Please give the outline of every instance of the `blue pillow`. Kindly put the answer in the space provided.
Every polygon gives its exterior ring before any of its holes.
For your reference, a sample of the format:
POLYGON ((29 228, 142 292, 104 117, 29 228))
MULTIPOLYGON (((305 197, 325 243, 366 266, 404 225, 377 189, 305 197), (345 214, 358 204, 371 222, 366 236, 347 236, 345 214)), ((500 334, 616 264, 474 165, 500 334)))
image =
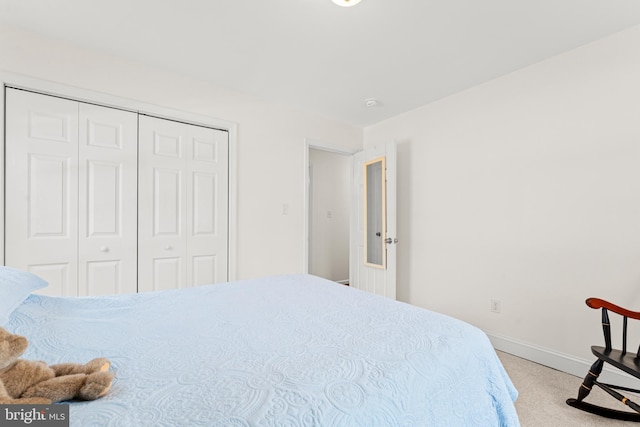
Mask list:
POLYGON ((33 291, 44 288, 49 284, 46 281, 32 273, 3 266, 0 266, 0 324, 6 324, 10 315, 33 291))

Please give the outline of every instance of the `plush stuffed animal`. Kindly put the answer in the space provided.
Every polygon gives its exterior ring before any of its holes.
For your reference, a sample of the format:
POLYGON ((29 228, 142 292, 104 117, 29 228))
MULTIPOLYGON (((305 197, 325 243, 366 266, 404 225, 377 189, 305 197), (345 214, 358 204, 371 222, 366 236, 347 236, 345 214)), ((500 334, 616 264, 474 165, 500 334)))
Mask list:
POLYGON ((28 342, 25 337, 13 334, 0 327, 0 404, 47 404, 71 399, 94 400, 106 394, 112 384, 113 374, 109 372, 110 362, 104 358, 97 358, 85 364, 68 363, 49 366, 45 362, 24 360, 18 358, 27 350, 28 342))

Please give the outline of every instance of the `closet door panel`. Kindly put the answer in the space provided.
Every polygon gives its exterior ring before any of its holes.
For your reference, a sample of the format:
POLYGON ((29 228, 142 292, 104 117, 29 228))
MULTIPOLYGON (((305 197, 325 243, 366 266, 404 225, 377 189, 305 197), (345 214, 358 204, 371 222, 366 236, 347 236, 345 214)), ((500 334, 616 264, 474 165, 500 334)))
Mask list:
POLYGON ((182 201, 183 195, 182 170, 163 168, 156 168, 153 172, 153 235, 157 237, 171 237, 179 239, 182 235, 183 223, 182 201))
POLYGON ((140 154, 139 181, 139 290, 152 290, 179 288, 227 281, 228 211, 228 133, 224 131, 141 115, 139 140, 140 154))
POLYGON ((183 260, 181 256, 175 257, 161 256, 163 257, 158 257, 153 260, 153 290, 162 290, 175 289, 178 284, 183 283, 182 275, 184 275, 183 260))
POLYGON ((209 284, 219 282, 215 279, 218 277, 218 261, 216 255, 194 256, 191 258, 192 262, 192 274, 194 285, 209 284))
POLYGON ((191 286, 227 281, 228 203, 228 133, 224 131, 191 125, 188 126, 187 167, 189 173, 187 207, 189 217, 188 228, 189 234, 187 251, 190 267, 187 279, 191 286))
POLYGON ((216 182, 216 175, 211 173, 199 172, 193 172, 192 177, 192 223, 193 225, 192 236, 213 236, 217 232, 216 227, 217 223, 216 218, 216 191, 217 187, 216 182))
POLYGON ((77 269, 78 171, 78 102, 14 89, 6 89, 6 184, 5 265, 31 271, 45 278, 50 284, 41 293, 51 295, 78 295, 77 269))
POLYGON ((27 165, 26 171, 28 186, 26 194, 29 201, 27 208, 28 212, 27 220, 28 238, 33 239, 50 237, 69 238, 70 229, 73 225, 69 216, 70 192, 68 185, 70 170, 69 158, 29 153, 27 157, 27 165))
POLYGON ((77 276, 76 272, 77 263, 69 262, 61 263, 49 263, 40 265, 35 263, 29 263, 28 270, 45 280, 49 285, 45 288, 37 292, 45 295, 58 296, 76 296, 78 292, 77 283, 73 279, 77 276))
POLYGON ((79 290, 81 295, 98 295, 120 293, 132 293, 137 291, 137 114, 130 112, 80 102, 79 113, 79 231, 79 290))
POLYGON ((86 199, 85 197, 87 219, 86 226, 86 237, 90 238, 109 237, 119 236, 122 220, 122 190, 121 185, 122 173, 121 164, 114 162, 107 162, 95 160, 87 160, 86 165, 86 199))
POLYGON ((139 290, 144 291, 182 288, 187 286, 186 255, 187 242, 185 233, 186 215, 186 183, 184 178, 186 161, 187 124, 141 115, 139 119, 139 175, 138 276, 139 290))
POLYGON ((84 264, 84 275, 86 279, 87 289, 80 289, 88 295, 103 295, 112 294, 120 292, 126 292, 128 293, 135 292, 135 282, 131 283, 127 282, 123 284, 123 275, 121 271, 123 262, 117 260, 112 261, 89 261, 84 264), (123 289, 132 284, 134 285, 134 290, 123 289))

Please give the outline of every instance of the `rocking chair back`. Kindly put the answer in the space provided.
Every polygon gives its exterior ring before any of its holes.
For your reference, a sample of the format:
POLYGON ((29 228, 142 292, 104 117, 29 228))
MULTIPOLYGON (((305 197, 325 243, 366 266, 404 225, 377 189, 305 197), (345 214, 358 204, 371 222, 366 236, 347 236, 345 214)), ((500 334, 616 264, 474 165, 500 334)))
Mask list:
POLYGON ((627 334, 628 318, 640 320, 640 312, 631 311, 599 298, 588 298, 585 303, 592 309, 601 309, 603 334, 604 334, 605 346, 592 346, 591 351, 598 358, 591 367, 579 389, 577 399, 569 399, 565 402, 573 407, 605 417, 640 422, 640 406, 615 390, 620 390, 640 393, 640 390, 632 389, 615 385, 602 383, 597 380, 603 368, 604 363, 608 363, 612 366, 640 379, 640 346, 635 353, 627 353, 627 334), (584 401, 591 391, 594 384, 636 412, 617 410, 590 404, 584 401), (611 325, 609 317, 609 311, 622 316, 622 349, 614 349, 612 345, 611 330, 611 325))

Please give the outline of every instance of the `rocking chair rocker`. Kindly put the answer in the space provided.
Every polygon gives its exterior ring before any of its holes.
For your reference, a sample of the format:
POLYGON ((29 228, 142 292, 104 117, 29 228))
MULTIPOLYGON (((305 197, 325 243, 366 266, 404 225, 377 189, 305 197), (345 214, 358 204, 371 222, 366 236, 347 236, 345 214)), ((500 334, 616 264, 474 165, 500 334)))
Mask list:
POLYGON ((601 299, 590 298, 585 301, 590 308, 602 310, 602 322, 605 341, 605 347, 597 346, 591 346, 592 353, 598 358, 591 367, 579 389, 577 399, 570 398, 565 402, 569 405, 578 409, 605 417, 629 421, 640 422, 640 406, 615 390, 619 390, 640 393, 640 390, 632 389, 615 385, 601 383, 597 380, 603 368, 605 362, 635 377, 640 379, 640 347, 637 353, 627 353, 627 322, 628 318, 640 320, 640 312, 634 312, 623 308, 601 299), (591 391, 594 384, 606 392, 636 412, 617 410, 591 404, 583 401, 591 391), (622 334, 622 350, 613 349, 611 343, 611 329, 608 314, 608 310, 623 317, 622 334))

